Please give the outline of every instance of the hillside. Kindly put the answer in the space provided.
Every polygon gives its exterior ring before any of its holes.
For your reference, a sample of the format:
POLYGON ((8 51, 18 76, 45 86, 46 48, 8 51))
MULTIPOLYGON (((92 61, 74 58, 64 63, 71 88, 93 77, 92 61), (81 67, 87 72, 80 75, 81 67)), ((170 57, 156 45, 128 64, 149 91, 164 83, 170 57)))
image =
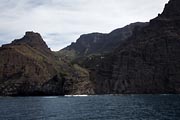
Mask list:
MULTIPOLYGON (((88 81, 89 77, 87 72, 74 65, 71 65, 62 60, 58 59, 54 54, 48 47, 40 35, 40 34, 32 32, 27 32, 23 38, 15 40, 10 44, 4 45, 0 48, 0 58, 1 56, 0 63, 0 95, 53 95, 57 95, 72 94, 70 93, 76 94, 77 92, 81 94, 80 89, 82 88, 74 88, 75 84, 80 84, 81 86, 86 85, 86 87, 91 86, 90 82, 88 81), (73 82, 76 81, 76 83, 73 82)), ((86 93, 86 90, 81 90, 81 91, 86 93)), ((92 92, 93 94, 93 89, 92 92)))

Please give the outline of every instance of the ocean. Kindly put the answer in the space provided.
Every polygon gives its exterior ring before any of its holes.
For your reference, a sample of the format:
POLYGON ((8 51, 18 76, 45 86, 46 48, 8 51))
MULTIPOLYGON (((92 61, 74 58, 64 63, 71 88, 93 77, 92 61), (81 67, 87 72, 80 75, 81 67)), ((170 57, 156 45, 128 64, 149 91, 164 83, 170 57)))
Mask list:
POLYGON ((0 97, 0 120, 180 120, 180 95, 169 95, 163 94, 165 95, 119 95, 115 96, 111 95, 93 96, 57 96, 35 97, 0 97))

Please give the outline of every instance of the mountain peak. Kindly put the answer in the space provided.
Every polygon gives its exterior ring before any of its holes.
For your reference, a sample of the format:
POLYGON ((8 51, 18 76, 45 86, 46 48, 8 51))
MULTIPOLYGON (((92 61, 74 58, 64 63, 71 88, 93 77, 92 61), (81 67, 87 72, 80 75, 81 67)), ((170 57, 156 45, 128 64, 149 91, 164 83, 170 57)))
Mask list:
POLYGON ((26 33, 25 31, 25 36, 35 36, 40 37, 42 36, 38 33, 31 31, 27 31, 26 33))
POLYGON ((39 33, 36 33, 32 31, 27 31, 24 36, 23 38, 14 40, 12 43, 12 45, 22 44, 26 44, 32 47, 41 51, 47 51, 45 52, 49 51, 50 51, 50 50, 45 42, 39 33))
POLYGON ((38 44, 36 43, 41 44, 43 43, 44 45, 45 43, 42 38, 40 34, 38 33, 36 33, 32 31, 27 31, 29 32, 26 32, 23 38, 14 40, 12 43, 13 44, 27 44, 31 46, 33 46, 35 43, 38 44))
POLYGON ((24 36, 20 39, 16 39, 10 44, 2 45, 4 46, 19 45, 27 45, 35 49, 44 53, 44 52, 48 53, 46 52, 50 52, 50 50, 45 42, 39 33, 36 33, 32 31, 27 31, 24 36))

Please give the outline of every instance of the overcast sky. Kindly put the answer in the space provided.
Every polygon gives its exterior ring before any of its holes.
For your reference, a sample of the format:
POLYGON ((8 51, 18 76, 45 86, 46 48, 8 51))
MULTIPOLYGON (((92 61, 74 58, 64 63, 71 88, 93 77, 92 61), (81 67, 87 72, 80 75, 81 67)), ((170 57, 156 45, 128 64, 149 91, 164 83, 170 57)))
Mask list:
POLYGON ((169 0, 0 0, 0 44, 8 43, 13 40, 22 37, 26 31, 32 31, 39 32, 52 50, 59 50, 74 41, 82 34, 94 32, 101 32, 106 33, 111 31, 114 29, 122 27, 130 23, 137 22, 137 21, 144 22, 148 21, 158 15, 158 13, 161 13, 163 9, 165 4, 169 0))

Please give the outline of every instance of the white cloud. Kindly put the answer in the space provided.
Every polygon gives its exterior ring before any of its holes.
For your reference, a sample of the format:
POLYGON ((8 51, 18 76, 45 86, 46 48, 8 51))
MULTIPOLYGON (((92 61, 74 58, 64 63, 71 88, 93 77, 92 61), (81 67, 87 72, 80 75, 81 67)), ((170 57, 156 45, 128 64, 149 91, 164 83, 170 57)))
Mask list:
POLYGON ((0 44, 7 43, 14 39, 22 37, 25 31, 31 30, 41 33, 44 39, 52 50, 58 50, 68 45, 75 40, 82 34, 93 32, 109 32, 114 29, 121 27, 133 22, 141 21, 143 22, 148 21, 152 18, 156 17, 158 13, 162 12, 165 4, 169 0, 156 0, 152 2, 152 0, 15 0, 1 0, 0 3, 0 39, 0 44))

